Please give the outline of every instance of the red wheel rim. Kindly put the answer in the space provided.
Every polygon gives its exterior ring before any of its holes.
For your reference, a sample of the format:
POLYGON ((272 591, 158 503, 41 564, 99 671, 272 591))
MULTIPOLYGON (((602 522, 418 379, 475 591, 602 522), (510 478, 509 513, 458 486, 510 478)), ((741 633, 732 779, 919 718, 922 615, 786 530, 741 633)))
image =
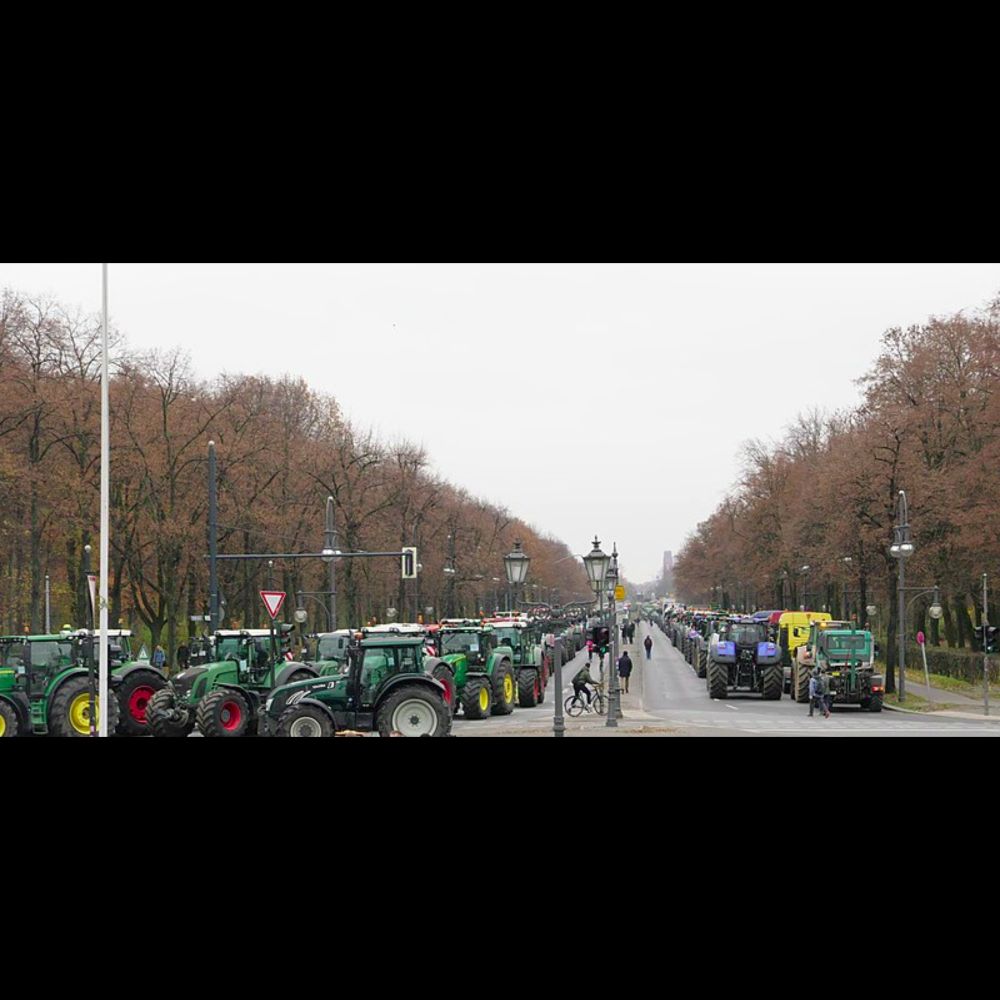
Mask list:
POLYGON ((242 711, 240 705, 235 702, 231 701, 222 703, 220 710, 220 722, 224 730, 229 731, 233 731, 240 727, 242 719, 242 711))
POLYGON ((134 689, 128 699, 128 708, 131 718, 138 723, 146 725, 146 711, 148 703, 155 692, 154 689, 148 686, 139 686, 134 689))

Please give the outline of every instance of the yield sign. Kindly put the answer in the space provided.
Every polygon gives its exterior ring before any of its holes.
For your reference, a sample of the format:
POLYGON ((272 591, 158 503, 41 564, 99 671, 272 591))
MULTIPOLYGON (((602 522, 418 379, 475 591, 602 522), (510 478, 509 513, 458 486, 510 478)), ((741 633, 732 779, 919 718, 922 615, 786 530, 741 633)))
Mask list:
POLYGON ((260 596, 272 620, 276 619, 280 612, 286 598, 286 592, 259 591, 260 596))

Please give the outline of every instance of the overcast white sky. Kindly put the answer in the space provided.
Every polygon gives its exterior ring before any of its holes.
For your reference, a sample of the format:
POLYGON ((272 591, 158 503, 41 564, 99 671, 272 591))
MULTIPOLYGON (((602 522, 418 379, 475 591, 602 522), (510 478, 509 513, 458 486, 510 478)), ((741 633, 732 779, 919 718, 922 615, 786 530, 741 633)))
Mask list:
MULTIPOLYGON (((425 445, 438 472, 476 495, 487 497, 584 554, 596 531, 608 550, 617 541, 624 573, 635 582, 654 578, 667 548, 678 552, 687 534, 712 511, 737 475, 741 443, 749 438, 776 438, 800 411, 849 406, 859 398, 853 381, 867 369, 884 329, 983 305, 1000 291, 1000 264, 338 265, 340 264, 111 264, 111 318, 136 348, 184 346, 205 377, 223 371, 302 375, 313 387, 335 394, 349 418, 390 438, 404 436, 425 445)), ((96 311, 100 305, 100 264, 0 264, 0 286, 33 293, 50 292, 69 305, 96 311)))

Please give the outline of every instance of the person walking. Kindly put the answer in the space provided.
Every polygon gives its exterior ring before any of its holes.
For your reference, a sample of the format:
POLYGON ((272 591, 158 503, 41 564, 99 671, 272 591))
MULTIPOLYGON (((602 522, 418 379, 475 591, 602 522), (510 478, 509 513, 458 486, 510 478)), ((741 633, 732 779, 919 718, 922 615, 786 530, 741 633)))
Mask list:
POLYGON ((179 672, 183 672, 188 669, 190 662, 190 650, 188 646, 182 643, 177 650, 176 657, 179 672))
POLYGON ((592 659, 594 648, 594 643, 592 638, 588 638, 586 643, 587 647, 587 652, 588 656, 587 661, 589 666, 592 661, 592 659))
POLYGON ((636 624, 633 622, 628 625, 629 640, 629 644, 633 644, 635 638, 636 624))
POLYGON ((653 641, 650 635, 647 635, 643 645, 644 645, 646 652, 647 656, 647 660, 651 660, 651 653, 653 645, 653 641))
POLYGON ((624 651, 618 661, 618 674, 624 685, 624 693, 629 694, 629 681, 633 667, 633 665, 627 651, 624 651))
POLYGON ((152 665, 161 671, 165 669, 166 659, 166 655, 161 645, 157 645, 155 648, 152 659, 152 665))
POLYGON ((817 678, 815 668, 810 675, 808 686, 809 708, 809 717, 813 717, 817 699, 816 691, 817 683, 817 678))

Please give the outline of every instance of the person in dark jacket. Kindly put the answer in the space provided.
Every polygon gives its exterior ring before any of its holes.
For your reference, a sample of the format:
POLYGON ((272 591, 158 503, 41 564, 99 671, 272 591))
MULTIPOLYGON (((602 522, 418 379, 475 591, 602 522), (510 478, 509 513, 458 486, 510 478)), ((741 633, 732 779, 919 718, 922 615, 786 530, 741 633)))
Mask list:
POLYGON ((623 682, 625 695, 629 693, 629 680, 632 671, 633 665, 627 651, 624 651, 618 661, 618 670, 619 676, 623 682))
POLYGON ((185 643, 178 647, 176 654, 177 663, 179 671, 183 672, 187 670, 190 664, 190 652, 189 648, 185 643))
POLYGON ((647 660, 651 660, 651 652, 653 645, 653 641, 650 635, 647 636, 644 642, 644 646, 647 654, 647 660))
POLYGON ((581 694, 585 694, 589 710, 592 701, 590 687, 594 683, 589 671, 589 665, 584 665, 578 673, 573 677, 574 697, 575 700, 581 700, 581 694))

